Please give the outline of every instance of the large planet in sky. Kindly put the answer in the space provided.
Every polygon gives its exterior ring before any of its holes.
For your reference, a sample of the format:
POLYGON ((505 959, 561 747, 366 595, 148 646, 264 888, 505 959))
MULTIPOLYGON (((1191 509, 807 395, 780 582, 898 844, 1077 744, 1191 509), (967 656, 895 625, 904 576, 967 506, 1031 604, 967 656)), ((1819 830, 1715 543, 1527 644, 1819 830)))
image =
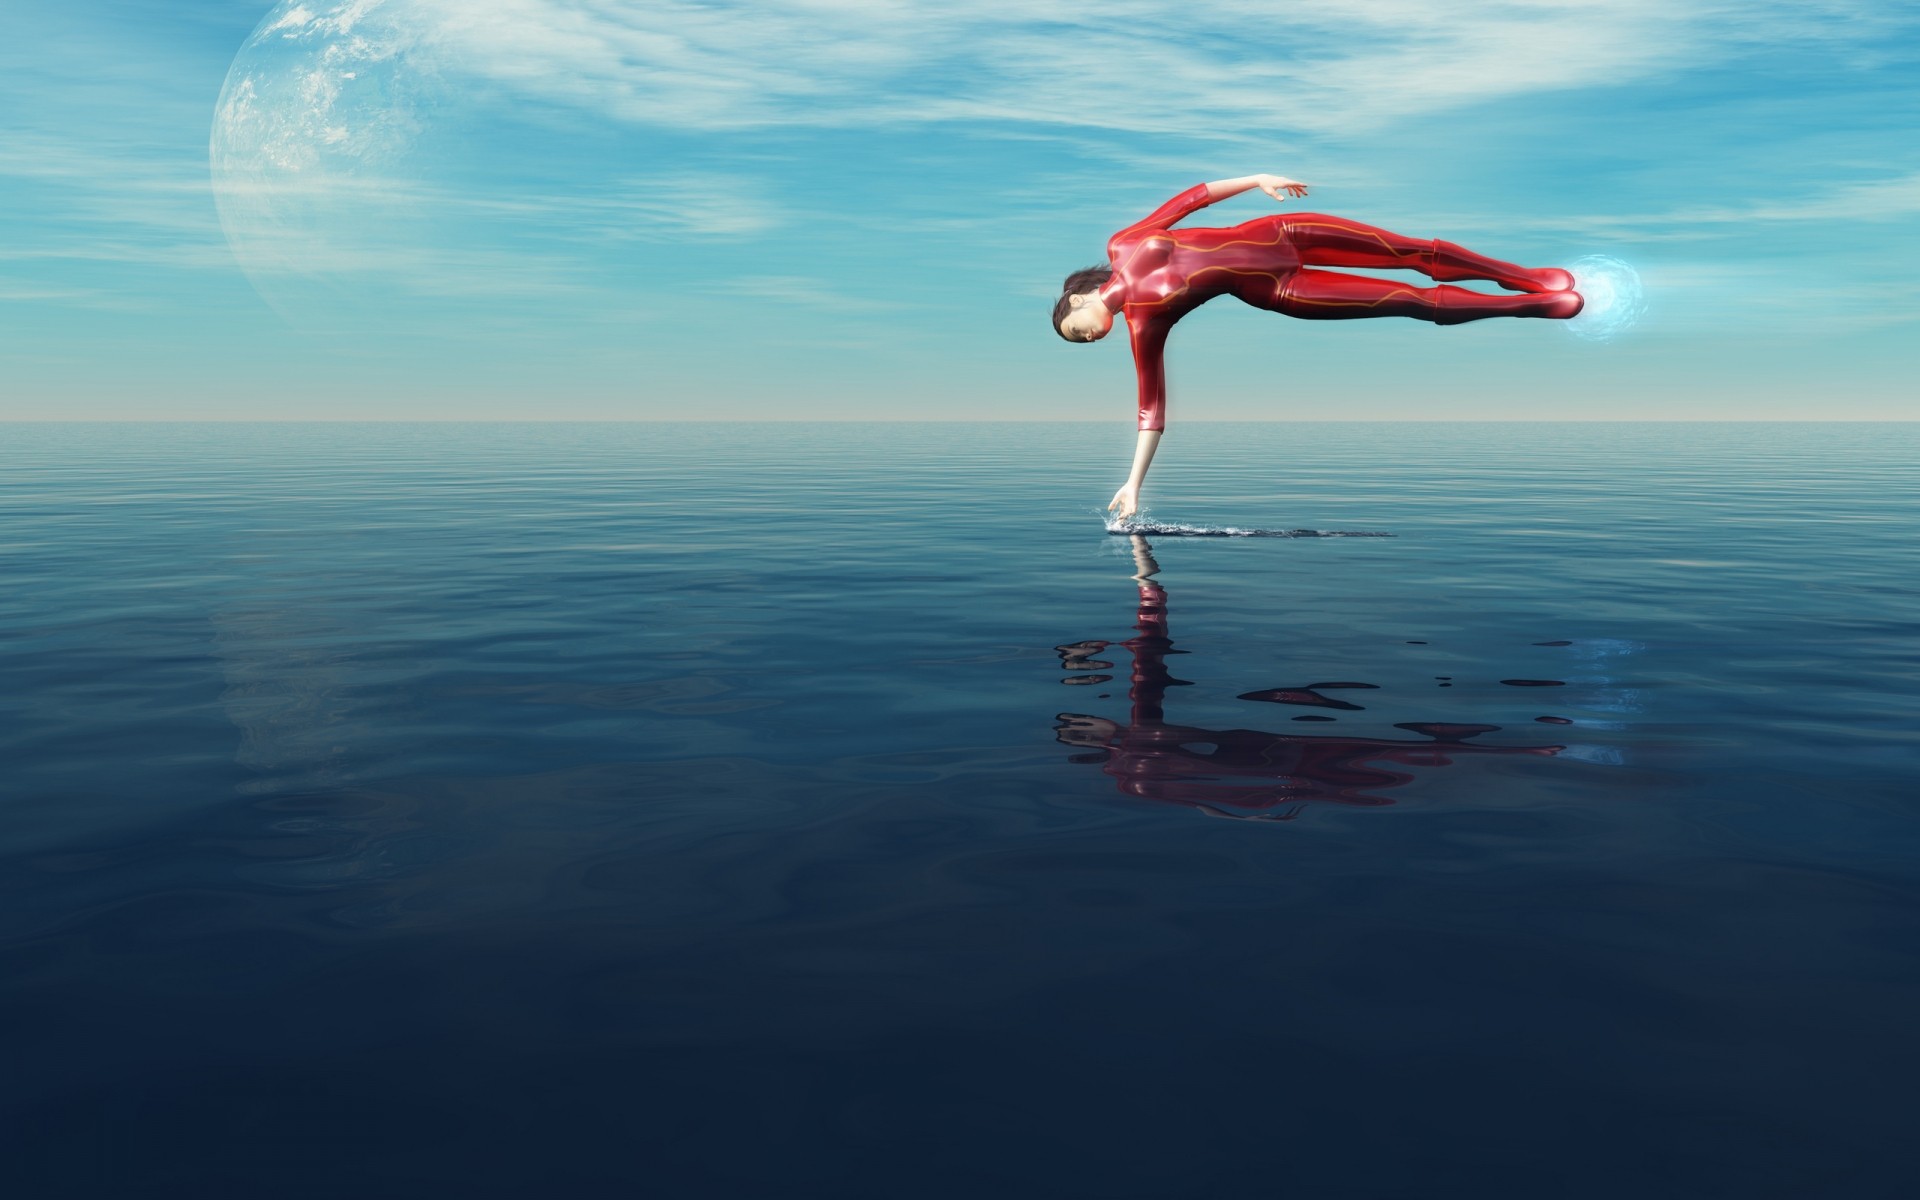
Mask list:
POLYGON ((408 276, 407 260, 432 241, 421 236, 440 149, 428 134, 444 104, 435 100, 440 74, 421 44, 416 5, 403 0, 310 5, 286 0, 267 14, 236 56, 217 103, 209 144, 213 191, 223 229, 242 268, 265 298, 296 324, 338 316, 353 289, 382 274, 402 280, 408 276))
POLYGON ((475 315, 498 311, 503 298, 532 310, 554 311, 635 270, 666 239, 649 240, 648 224, 663 220, 653 193, 664 156, 646 122, 612 119, 555 88, 553 70, 517 70, 509 52, 517 21, 539 24, 540 7, 478 13, 494 41, 475 51, 475 9, 456 0, 282 0, 262 20, 233 59, 217 103, 209 138, 212 185, 220 221, 238 262, 261 295, 296 327, 315 332, 471 330, 475 315))

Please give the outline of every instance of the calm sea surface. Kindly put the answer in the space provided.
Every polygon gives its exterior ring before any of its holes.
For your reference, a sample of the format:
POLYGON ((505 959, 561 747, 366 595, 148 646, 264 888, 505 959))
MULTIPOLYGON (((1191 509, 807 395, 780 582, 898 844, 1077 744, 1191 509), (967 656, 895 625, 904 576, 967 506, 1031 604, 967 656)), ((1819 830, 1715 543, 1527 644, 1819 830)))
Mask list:
POLYGON ((1386 532, 1370 538, 1116 537, 1100 519, 1131 448, 1125 425, 181 424, 0 426, 0 1028, 10 1196, 987 1198, 1887 1197, 1912 1195, 1920 995, 1920 424, 1322 424, 1176 426, 1148 491, 1154 519, 1191 526, 1386 532))

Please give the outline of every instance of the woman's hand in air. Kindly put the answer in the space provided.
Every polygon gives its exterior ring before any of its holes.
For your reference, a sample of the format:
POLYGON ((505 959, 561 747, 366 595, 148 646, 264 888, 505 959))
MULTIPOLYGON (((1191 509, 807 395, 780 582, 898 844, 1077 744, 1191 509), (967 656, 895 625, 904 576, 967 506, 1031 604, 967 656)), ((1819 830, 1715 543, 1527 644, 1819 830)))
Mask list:
POLYGON ((1108 507, 1113 516, 1119 519, 1123 519, 1133 516, 1138 510, 1139 487, 1129 483, 1118 490, 1108 507))
POLYGON ((1309 189, 1303 183, 1280 176, 1268 174, 1262 174, 1255 177, 1259 188, 1277 201, 1284 201, 1287 197, 1299 198, 1307 195, 1309 189))

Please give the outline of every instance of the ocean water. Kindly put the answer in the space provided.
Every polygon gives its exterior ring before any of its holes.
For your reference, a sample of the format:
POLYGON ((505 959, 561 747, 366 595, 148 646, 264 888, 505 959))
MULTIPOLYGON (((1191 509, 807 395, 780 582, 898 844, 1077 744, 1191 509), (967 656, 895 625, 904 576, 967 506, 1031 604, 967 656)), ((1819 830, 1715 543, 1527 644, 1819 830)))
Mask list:
POLYGON ((1920 970, 1920 424, 1347 424, 1177 425, 1149 484, 1151 534, 1111 533, 1100 512, 1129 456, 1130 429, 1086 425, 208 424, 0 425, 0 1031, 11 1196, 904 1197, 1906 1197, 1910 1194, 1920 970), (1339 531, 1387 537, 1194 537, 1221 530, 1339 531))

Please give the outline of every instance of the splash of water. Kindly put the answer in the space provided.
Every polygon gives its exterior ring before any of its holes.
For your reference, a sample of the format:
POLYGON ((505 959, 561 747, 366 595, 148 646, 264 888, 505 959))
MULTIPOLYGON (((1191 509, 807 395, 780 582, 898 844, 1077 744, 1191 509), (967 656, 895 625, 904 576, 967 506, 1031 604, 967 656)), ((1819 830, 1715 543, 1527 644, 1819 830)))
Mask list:
POLYGON ((1610 341, 1636 324, 1646 307, 1644 291, 1639 274, 1632 266, 1618 259, 1603 255, 1587 255, 1567 264, 1575 279, 1575 288, 1586 302, 1578 316, 1564 322, 1568 331, 1586 340, 1610 341))
POLYGON ((1234 538, 1322 538, 1345 537, 1391 537, 1395 535, 1384 532, 1300 529, 1282 530, 1225 526, 1211 526, 1153 520, 1127 519, 1107 521, 1106 527, 1109 534, 1169 537, 1234 538))

